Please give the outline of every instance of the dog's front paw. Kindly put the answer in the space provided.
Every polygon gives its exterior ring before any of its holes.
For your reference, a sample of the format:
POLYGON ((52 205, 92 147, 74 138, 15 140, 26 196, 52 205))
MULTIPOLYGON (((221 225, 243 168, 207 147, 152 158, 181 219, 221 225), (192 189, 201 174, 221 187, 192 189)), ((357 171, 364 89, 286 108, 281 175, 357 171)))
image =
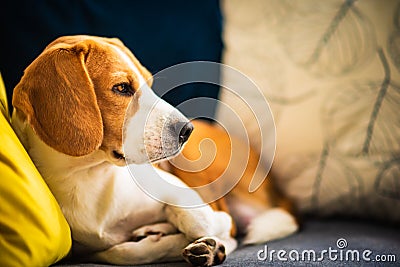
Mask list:
POLYGON ((226 259, 225 249, 224 245, 214 238, 208 237, 204 237, 197 240, 190 244, 184 249, 182 254, 185 260, 195 266, 211 266, 220 264, 226 259))

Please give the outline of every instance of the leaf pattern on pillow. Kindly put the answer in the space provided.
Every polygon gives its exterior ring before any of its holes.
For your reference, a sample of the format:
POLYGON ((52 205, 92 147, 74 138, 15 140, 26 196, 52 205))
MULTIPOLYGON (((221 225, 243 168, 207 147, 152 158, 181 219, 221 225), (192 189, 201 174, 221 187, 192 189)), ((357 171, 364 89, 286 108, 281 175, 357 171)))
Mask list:
MULTIPOLYGON (((350 174, 356 172, 357 167, 352 165, 352 161, 364 161, 371 165, 376 165, 380 170, 376 175, 374 187, 376 192, 382 196, 400 199, 399 165, 400 161, 399 155, 393 155, 393 151, 400 152, 400 122, 398 110, 400 106, 400 87, 391 82, 391 73, 389 65, 383 50, 379 48, 377 52, 383 71, 382 81, 369 81, 355 82, 350 86, 345 84, 336 88, 331 89, 323 106, 321 114, 323 127, 325 131, 326 140, 320 157, 313 188, 312 205, 316 210, 320 207, 321 190, 323 190, 324 179, 333 179, 335 175, 345 175, 345 169, 350 174), (331 161, 331 150, 339 157, 335 160, 347 159, 347 164, 342 160, 343 171, 331 171, 326 175, 328 166, 327 161, 331 161)), ((350 196, 356 201, 358 198, 357 189, 352 188, 350 196)), ((358 179, 358 186, 363 186, 362 180, 358 179)), ((349 179, 355 175, 347 175, 349 179)), ((321 196, 326 199, 326 194, 321 196)))
POLYGON ((357 1, 351 0, 347 0, 342 3, 337 1, 322 1, 318 2, 314 1, 314 5, 303 5, 304 2, 291 1, 295 5, 308 7, 309 9, 294 8, 288 11, 282 23, 278 37, 283 47, 292 60, 306 69, 318 76, 335 75, 340 75, 353 70, 371 59, 376 49, 376 39, 372 24, 357 8, 354 4, 357 1), (315 9, 313 13, 310 8, 315 9))
POLYGON ((325 103, 322 106, 321 114, 326 136, 331 145, 339 147, 341 151, 354 156, 364 156, 386 155, 390 157, 393 150, 400 151, 400 124, 398 110, 400 106, 400 87, 391 80, 390 73, 390 69, 382 49, 378 49, 378 53, 383 67, 384 72, 382 80, 372 80, 354 81, 350 84, 340 84, 330 90, 325 103))
POLYGON ((376 178, 374 186, 378 194, 386 197, 395 199, 400 200, 400 155, 397 155, 397 157, 393 157, 392 159, 385 163, 383 165, 381 169, 376 178))
POLYGON ((398 31, 393 32, 388 41, 388 48, 389 54, 395 67, 396 67, 399 72, 400 70, 400 30, 396 30, 398 31))
POLYGON ((233 64, 254 79, 270 102, 276 124, 278 140, 274 165, 275 180, 282 191, 293 199, 300 212, 318 215, 356 215, 400 222, 400 213, 392 211, 400 208, 400 6, 400 0, 372 1, 342 0, 321 1, 309 0, 296 1, 288 0, 256 0, 250 5, 239 0, 225 1, 229 8, 227 24, 228 39, 225 62, 233 64), (232 31, 232 25, 242 31, 232 31))
MULTIPOLYGON (((354 213, 362 207, 363 203, 364 188, 365 186, 362 177, 358 172, 357 168, 354 168, 348 158, 340 155, 332 155, 332 153, 327 142, 321 152, 319 164, 316 167, 316 175, 313 186, 311 198, 311 207, 320 214, 324 214, 324 210, 323 207, 331 203, 340 202, 341 204, 339 209, 346 207, 348 211, 353 210, 354 213), (331 190, 338 186, 342 187, 341 190, 331 190)), ((332 206, 329 212, 330 214, 332 211, 332 206)))
POLYGON ((394 21, 395 31, 389 36, 388 43, 388 51, 392 61, 399 72, 400 70, 400 3, 399 3, 396 9, 394 17, 394 21))

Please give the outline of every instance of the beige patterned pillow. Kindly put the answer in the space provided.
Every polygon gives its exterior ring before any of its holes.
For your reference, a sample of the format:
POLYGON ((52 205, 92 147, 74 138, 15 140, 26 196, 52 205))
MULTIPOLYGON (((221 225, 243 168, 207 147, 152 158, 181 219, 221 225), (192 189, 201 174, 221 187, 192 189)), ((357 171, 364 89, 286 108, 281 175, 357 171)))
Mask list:
MULTIPOLYGON (((248 1, 230 0, 224 2, 225 18, 225 40, 226 46, 225 63, 242 71, 256 82, 269 102, 275 119, 277 135, 277 144, 273 168, 280 187, 293 199, 302 212, 323 215, 341 214, 400 220, 400 1, 378 1, 374 0, 356 1, 332 0, 328 1, 254 0, 248 1)), ((255 121, 249 115, 244 123, 250 136, 258 135, 255 121)), ((240 105, 223 90, 220 99, 232 106, 240 105)), ((230 118, 219 109, 218 120, 229 125, 230 118)), ((251 99, 251 92, 243 90, 240 94, 251 99)), ((268 140, 252 142, 257 147, 268 140)), ((257 109, 257 99, 253 99, 253 108, 257 109)))

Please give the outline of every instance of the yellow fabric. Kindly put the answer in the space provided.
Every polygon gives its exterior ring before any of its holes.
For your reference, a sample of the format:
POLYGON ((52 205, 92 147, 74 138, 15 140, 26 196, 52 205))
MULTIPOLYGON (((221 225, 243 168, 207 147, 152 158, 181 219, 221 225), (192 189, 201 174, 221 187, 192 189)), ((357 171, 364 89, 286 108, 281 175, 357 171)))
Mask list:
POLYGON ((69 227, 56 201, 9 124, 9 119, 5 89, 0 75, 0 187, 0 266, 49 266, 67 255, 71 247, 71 236, 69 227))
POLYGON ((6 92, 2 78, 0 72, 0 112, 2 113, 8 118, 9 115, 7 111, 8 111, 8 106, 7 101, 6 92))

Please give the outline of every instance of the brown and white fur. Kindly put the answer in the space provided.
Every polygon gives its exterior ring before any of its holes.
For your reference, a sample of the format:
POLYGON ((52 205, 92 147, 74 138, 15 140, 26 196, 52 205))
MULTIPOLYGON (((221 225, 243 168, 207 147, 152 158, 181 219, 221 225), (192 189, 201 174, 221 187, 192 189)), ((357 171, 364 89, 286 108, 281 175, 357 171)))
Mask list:
MULTIPOLYGON (((231 218, 226 212, 214 211, 208 205, 188 209, 155 200, 142 191, 132 178, 126 165, 127 161, 134 168, 140 164, 159 160, 177 154, 193 128, 188 120, 174 108, 157 97, 151 90, 151 75, 119 40, 88 36, 66 36, 53 41, 28 67, 14 91, 13 100, 14 111, 12 121, 14 129, 57 200, 71 228, 74 242, 93 260, 117 264, 138 264, 185 259, 193 265, 208 266, 221 263, 236 246, 236 242, 230 235, 232 225, 231 218)), ((166 200, 173 199, 175 203, 185 202, 185 197, 201 200, 196 191, 192 190, 183 196, 164 193, 166 200)), ((179 178, 162 170, 157 170, 157 174, 171 183, 186 186, 179 178)))
POLYGON ((243 244, 249 244, 264 243, 264 242, 285 237, 297 231, 298 227, 297 221, 293 215, 294 209, 289 199, 279 192, 278 188, 274 184, 273 177, 266 177, 268 171, 263 164, 259 164, 260 158, 254 149, 239 138, 229 134, 224 128, 217 123, 211 123, 200 120, 193 120, 194 129, 181 153, 172 159, 162 162, 162 167, 180 178, 188 185, 197 190, 205 200, 216 199, 210 204, 214 210, 225 211, 232 216, 234 224, 232 231, 232 237, 236 234, 243 236, 243 244), (253 193, 249 191, 251 181, 263 181, 253 193))

